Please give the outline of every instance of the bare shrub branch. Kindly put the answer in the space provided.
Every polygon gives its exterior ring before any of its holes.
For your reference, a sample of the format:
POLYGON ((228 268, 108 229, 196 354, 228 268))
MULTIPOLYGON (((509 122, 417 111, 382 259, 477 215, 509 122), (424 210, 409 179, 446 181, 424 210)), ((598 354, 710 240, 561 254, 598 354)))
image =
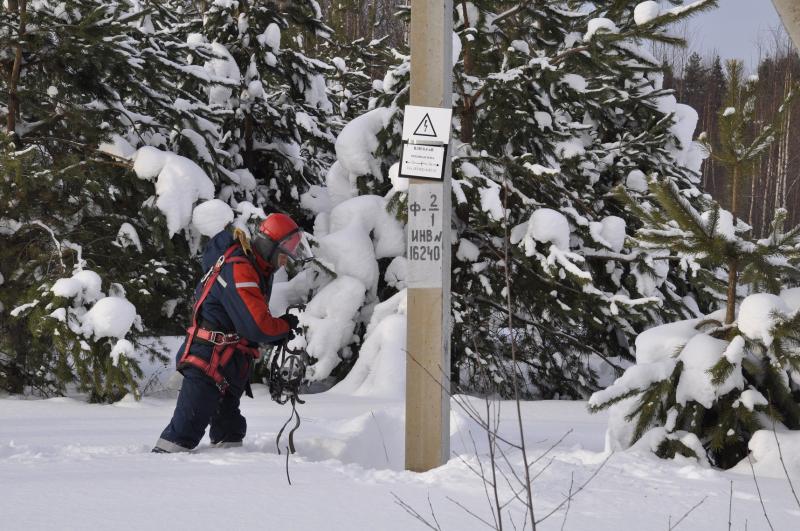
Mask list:
POLYGON ((729 507, 728 520, 728 531, 730 531, 732 527, 732 510, 733 488, 733 480, 731 480, 730 483, 729 507))
POLYGON ((688 517, 691 513, 705 502, 708 496, 706 496, 696 504, 689 509, 674 525, 670 523, 668 531, 672 531, 674 529, 688 517))
POLYGON ((559 504, 542 518, 536 521, 537 523, 541 523, 554 514, 562 507, 572 499, 586 487, 599 473, 605 466, 614 454, 612 451, 582 485, 569 495, 559 504))
POLYGON ((773 436, 774 436, 778 451, 779 459, 784 473, 795 501, 800 509, 800 499, 799 499, 788 471, 784 460, 780 443, 777 434, 775 426, 775 421, 773 416, 772 428, 773 436))
MULTIPOLYGON (((442 531, 441 528, 433 515, 434 523, 429 522, 429 521, 403 500, 396 494, 392 491, 391 495, 395 498, 395 503, 421 523, 430 529, 437 531, 442 531)), ((428 493, 429 506, 431 507, 431 512, 434 513, 430 502, 430 497, 428 493)))
POLYGON ((765 518, 768 524, 771 531, 774 531, 774 528, 768 516, 762 495, 760 489, 756 476, 752 461, 751 455, 748 452, 748 461, 751 469, 752 475, 756 488, 758 496, 763 512, 765 518))

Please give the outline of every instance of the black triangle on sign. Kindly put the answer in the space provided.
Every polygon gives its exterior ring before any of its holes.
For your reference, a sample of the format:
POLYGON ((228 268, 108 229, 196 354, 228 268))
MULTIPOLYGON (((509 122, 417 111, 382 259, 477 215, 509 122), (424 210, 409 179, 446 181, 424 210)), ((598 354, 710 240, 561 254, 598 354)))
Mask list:
POLYGON ((437 137, 432 121, 430 118, 428 113, 426 113, 423 119, 417 127, 414 133, 415 136, 437 137))

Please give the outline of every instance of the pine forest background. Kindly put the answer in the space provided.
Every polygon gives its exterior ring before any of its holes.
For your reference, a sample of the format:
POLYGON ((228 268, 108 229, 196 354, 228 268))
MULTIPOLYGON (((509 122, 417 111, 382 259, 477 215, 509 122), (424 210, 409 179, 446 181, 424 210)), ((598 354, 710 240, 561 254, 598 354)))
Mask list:
MULTIPOLYGON (((737 214, 754 228, 755 234, 762 236, 768 231, 771 215, 775 208, 786 208, 789 212, 788 221, 792 227, 800 222, 800 187, 798 181, 800 158, 800 137, 795 133, 797 121, 800 117, 800 107, 793 105, 792 112, 786 114, 782 135, 758 161, 758 168, 737 214)), ((705 132, 713 146, 719 144, 719 116, 729 84, 727 65, 717 54, 700 55, 696 52, 689 53, 684 49, 673 49, 662 54, 667 72, 665 85, 674 89, 679 100, 697 109, 700 116, 699 131, 705 132)), ((756 110, 756 119, 760 122, 768 121, 782 104, 786 94, 800 74, 800 58, 782 29, 776 29, 773 37, 763 42, 759 49, 763 55, 752 75, 757 76, 759 99, 756 110)), ((712 158, 705 160, 703 171, 703 188, 716 197, 722 198, 723 206, 730 208, 726 200, 729 178, 724 167, 712 158)))

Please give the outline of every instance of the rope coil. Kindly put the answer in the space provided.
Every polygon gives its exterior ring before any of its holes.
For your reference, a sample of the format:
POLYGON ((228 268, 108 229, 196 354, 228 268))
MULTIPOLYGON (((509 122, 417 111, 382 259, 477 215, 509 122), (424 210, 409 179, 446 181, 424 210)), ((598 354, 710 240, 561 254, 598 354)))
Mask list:
POLYGON ((304 347, 290 348, 285 341, 278 348, 270 363, 270 367, 268 384, 271 398, 280 405, 291 403, 292 409, 291 415, 277 434, 276 443, 278 454, 281 455, 280 441, 284 432, 294 418, 295 424, 288 434, 288 452, 293 455, 296 451, 294 441, 294 433, 298 430, 301 420, 295 405, 306 403, 299 396, 300 388, 305 377, 308 355, 304 347))

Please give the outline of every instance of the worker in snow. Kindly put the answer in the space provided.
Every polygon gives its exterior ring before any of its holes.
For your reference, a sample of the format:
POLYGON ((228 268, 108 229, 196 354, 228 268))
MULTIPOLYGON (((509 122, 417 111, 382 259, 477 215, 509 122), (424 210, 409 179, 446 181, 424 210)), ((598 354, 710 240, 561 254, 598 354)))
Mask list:
POLYGON ((245 391, 252 398, 249 382, 254 361, 259 356, 258 345, 263 344, 276 344, 292 338, 298 327, 298 318, 290 313, 275 318, 270 314, 269 303, 273 273, 289 261, 310 259, 311 254, 303 233, 289 215, 271 214, 261 224, 251 241, 239 230, 233 235, 224 230, 212 238, 204 251, 203 268, 207 272, 197 287, 192 322, 187 331, 187 337, 177 355, 177 367, 184 377, 173 417, 153 448, 153 452, 165 453, 187 451, 197 447, 209 423, 211 444, 215 447, 241 446, 246 430, 246 421, 239 410, 240 398, 245 391))

